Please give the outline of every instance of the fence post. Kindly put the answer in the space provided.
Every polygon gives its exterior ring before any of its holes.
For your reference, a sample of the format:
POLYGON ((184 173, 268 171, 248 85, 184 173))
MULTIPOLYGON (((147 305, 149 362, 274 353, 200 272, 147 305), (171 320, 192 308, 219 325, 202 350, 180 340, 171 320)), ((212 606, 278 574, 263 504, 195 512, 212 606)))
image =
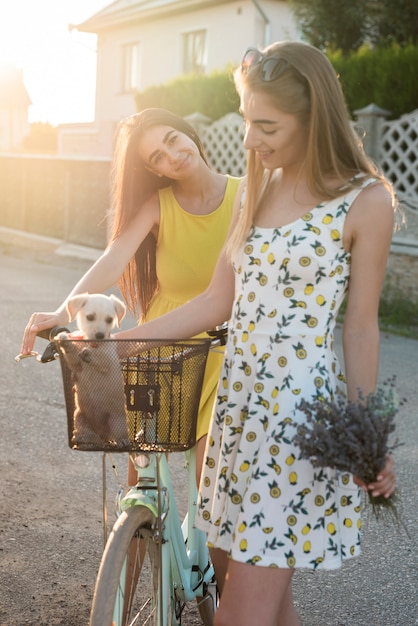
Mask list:
POLYGON ((355 122, 355 126, 363 141, 365 153, 377 163, 380 155, 381 129, 383 122, 391 113, 391 111, 381 108, 372 102, 371 104, 361 109, 355 110, 354 112, 357 117, 357 121, 355 122))

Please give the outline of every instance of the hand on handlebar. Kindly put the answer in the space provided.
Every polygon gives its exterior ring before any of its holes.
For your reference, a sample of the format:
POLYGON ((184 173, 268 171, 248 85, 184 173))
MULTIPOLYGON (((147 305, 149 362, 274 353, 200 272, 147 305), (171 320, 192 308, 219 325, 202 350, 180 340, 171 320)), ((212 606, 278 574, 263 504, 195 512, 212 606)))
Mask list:
POLYGON ((69 328, 62 326, 55 326, 55 327, 42 330, 38 332, 37 336, 41 337, 49 342, 41 355, 35 351, 31 351, 28 353, 21 353, 15 357, 15 361, 18 363, 23 359, 27 357, 35 357, 38 362, 45 363, 53 361, 58 357, 55 341, 55 339, 62 331, 69 332, 69 328))
POLYGON ((64 310, 60 311, 58 310, 54 312, 45 312, 33 313, 28 322, 24 331, 21 347, 21 354, 25 355, 33 351, 36 337, 40 332, 57 326, 65 326, 68 322, 68 313, 64 310))

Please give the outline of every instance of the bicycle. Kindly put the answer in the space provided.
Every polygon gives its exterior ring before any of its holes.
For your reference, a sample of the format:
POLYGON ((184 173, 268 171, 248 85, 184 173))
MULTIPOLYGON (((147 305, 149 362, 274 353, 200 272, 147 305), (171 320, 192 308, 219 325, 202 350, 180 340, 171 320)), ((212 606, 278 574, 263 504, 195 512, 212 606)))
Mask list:
POLYGON ((209 338, 180 341, 144 340, 104 340, 98 342, 76 339, 79 348, 81 340, 84 350, 94 350, 100 342, 100 350, 118 351, 126 400, 129 440, 103 439, 89 432, 87 440, 75 418, 77 407, 75 388, 77 374, 70 369, 65 357, 65 347, 69 340, 58 340, 54 338, 61 328, 39 334, 51 340, 42 355, 31 353, 40 362, 60 360, 66 407, 69 445, 75 450, 129 453, 137 471, 138 481, 120 500, 118 516, 105 546, 96 581, 89 626, 126 626, 130 625, 181 626, 184 607, 196 599, 203 626, 211 626, 217 603, 217 592, 204 534, 193 525, 197 501, 195 469, 196 422, 204 371, 209 350, 225 342, 225 326, 208 334, 209 338), (189 466, 188 510, 184 519, 180 520, 168 466, 167 452, 186 452, 189 466))

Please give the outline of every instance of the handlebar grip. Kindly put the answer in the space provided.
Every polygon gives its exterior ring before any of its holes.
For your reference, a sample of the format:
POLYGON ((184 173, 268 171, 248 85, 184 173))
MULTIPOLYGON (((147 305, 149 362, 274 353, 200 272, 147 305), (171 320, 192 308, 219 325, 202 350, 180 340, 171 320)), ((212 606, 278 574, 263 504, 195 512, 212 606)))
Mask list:
POLYGON ((49 341, 53 341, 56 335, 61 332, 70 332, 69 329, 63 326, 55 326, 55 327, 48 329, 43 330, 38 333, 37 332, 37 336, 47 340, 49 341))

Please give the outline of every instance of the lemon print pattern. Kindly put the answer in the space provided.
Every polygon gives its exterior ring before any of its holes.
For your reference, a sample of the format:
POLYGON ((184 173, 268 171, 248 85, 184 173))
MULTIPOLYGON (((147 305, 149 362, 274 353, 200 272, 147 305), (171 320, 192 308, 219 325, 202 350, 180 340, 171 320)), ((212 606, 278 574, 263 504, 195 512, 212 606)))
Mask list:
POLYGON ((292 441, 297 425, 303 423, 304 415, 298 408, 301 399, 327 398, 345 386, 345 378, 334 350, 333 333, 337 316, 348 287, 351 257, 342 244, 345 219, 361 188, 356 188, 345 195, 318 205, 301 218, 281 228, 253 227, 243 248, 233 260, 235 276, 235 296, 216 409, 213 416, 199 494, 197 526, 207 533, 209 544, 227 552, 234 560, 258 566, 288 568, 333 569, 340 567, 343 561, 360 554, 360 493, 351 476, 328 468, 314 468, 310 462, 300 459, 299 451, 292 441))

